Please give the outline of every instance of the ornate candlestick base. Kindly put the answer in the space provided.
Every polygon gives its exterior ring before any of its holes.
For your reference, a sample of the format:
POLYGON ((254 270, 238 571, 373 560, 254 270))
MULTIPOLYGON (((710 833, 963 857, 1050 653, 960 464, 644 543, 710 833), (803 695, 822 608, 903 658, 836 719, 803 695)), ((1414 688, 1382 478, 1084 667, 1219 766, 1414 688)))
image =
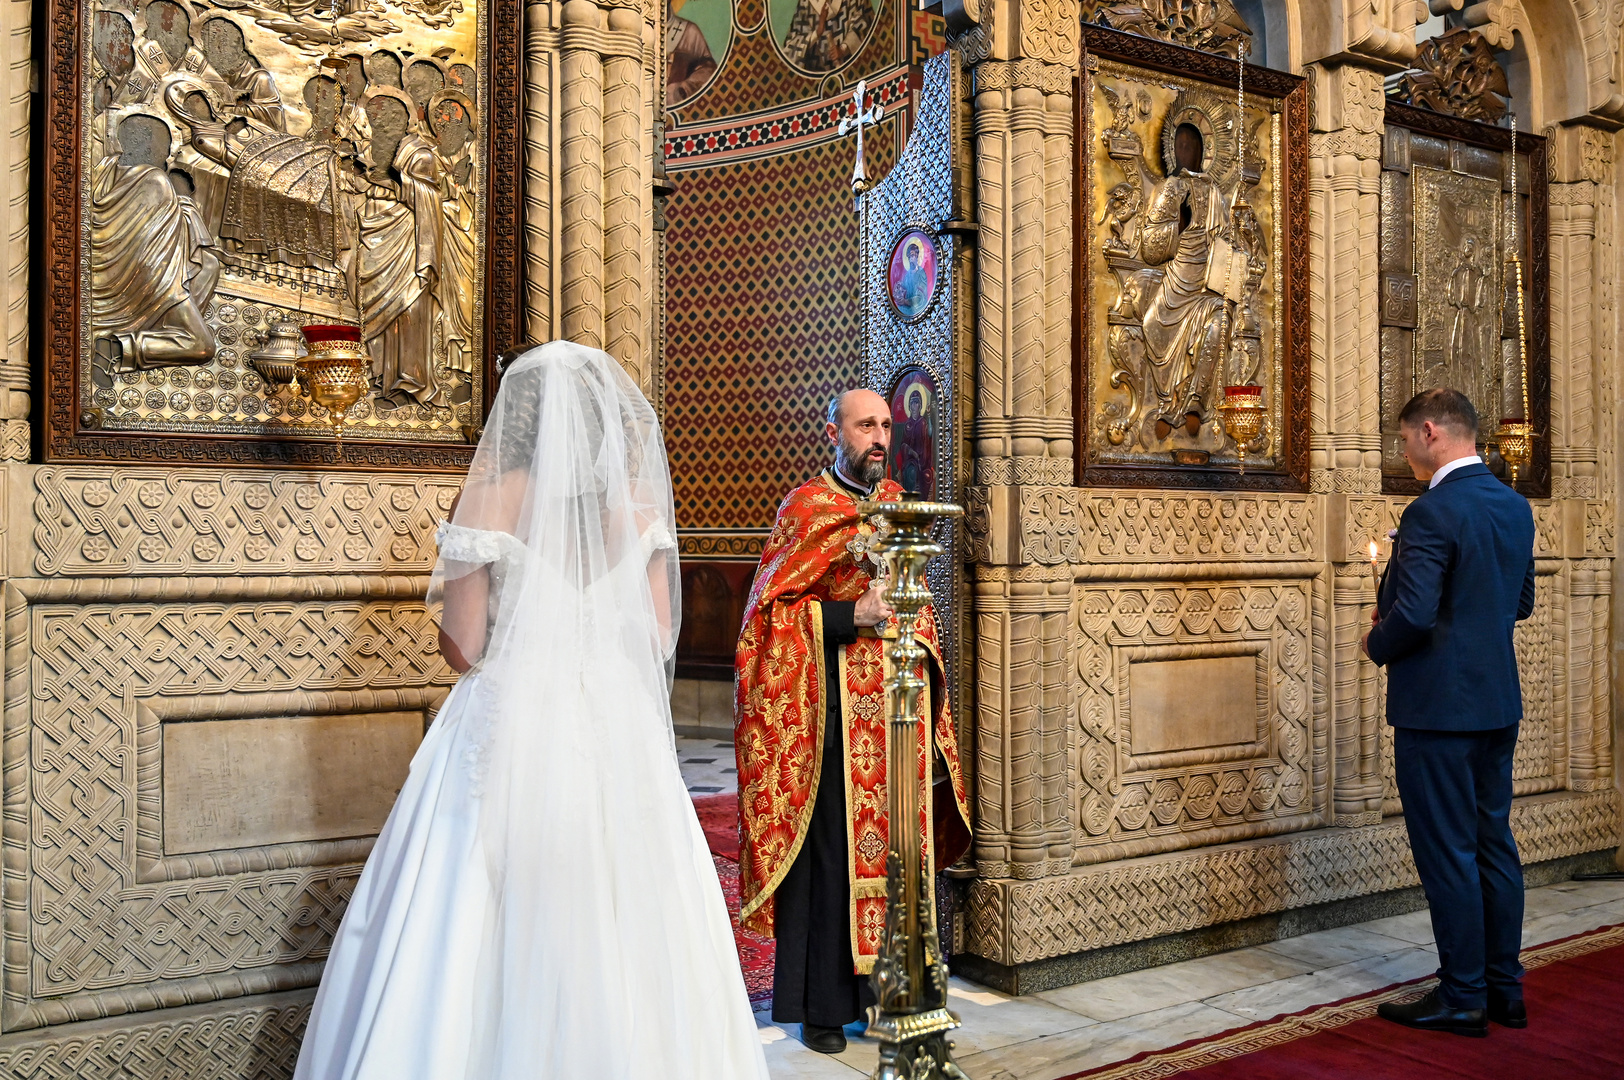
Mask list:
POLYGON ((897 614, 897 635, 886 651, 889 662, 886 683, 890 741, 887 778, 891 846, 888 858, 888 900, 884 938, 871 978, 881 1015, 868 1029, 880 1042, 880 1060, 871 1080, 968 1080, 952 1059, 946 1033, 960 1024, 945 1006, 948 977, 934 920, 932 885, 925 872, 919 828, 922 793, 917 783, 896 783, 898 778, 916 776, 920 739, 929 737, 929 722, 918 717, 919 696, 927 685, 919 670, 927 654, 915 638, 915 620, 931 596, 924 575, 927 563, 944 550, 929 535, 937 518, 960 516, 961 507, 906 497, 895 502, 863 503, 858 512, 875 518, 880 538, 875 547, 887 564, 889 585, 884 597, 897 614))

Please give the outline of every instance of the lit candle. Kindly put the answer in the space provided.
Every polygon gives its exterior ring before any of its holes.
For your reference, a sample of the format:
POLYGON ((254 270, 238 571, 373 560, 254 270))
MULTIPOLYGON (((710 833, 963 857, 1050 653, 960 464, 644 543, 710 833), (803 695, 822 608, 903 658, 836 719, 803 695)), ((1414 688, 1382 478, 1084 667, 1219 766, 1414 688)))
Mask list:
POLYGON ((1376 540, 1372 538, 1368 547, 1373 590, 1379 599, 1379 580, 1377 563, 1378 555, 1378 546, 1376 540))

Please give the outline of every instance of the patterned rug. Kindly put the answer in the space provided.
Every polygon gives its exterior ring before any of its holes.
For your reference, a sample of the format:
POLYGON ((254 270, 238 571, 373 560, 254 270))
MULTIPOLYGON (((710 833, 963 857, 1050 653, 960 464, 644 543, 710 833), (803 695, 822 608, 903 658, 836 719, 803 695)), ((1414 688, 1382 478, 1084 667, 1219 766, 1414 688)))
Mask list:
POLYGON ((1376 1017, 1376 1007, 1384 1001, 1414 999, 1436 984, 1434 978, 1415 980, 1062 1078, 1066 1080, 1153 1080, 1177 1076, 1193 1080, 1461 1080, 1603 1080, 1624 1075, 1624 926, 1611 926, 1523 951, 1523 962, 1529 973, 1524 982, 1530 1020, 1527 1030, 1513 1030, 1494 1025, 1487 1040, 1414 1031, 1376 1017))
POLYGON ((775 949, 775 942, 739 927, 740 891, 738 816, 738 798, 736 793, 694 797, 695 809, 709 845, 734 927, 735 937, 745 982, 753 1006, 757 1011, 771 1007, 775 949))

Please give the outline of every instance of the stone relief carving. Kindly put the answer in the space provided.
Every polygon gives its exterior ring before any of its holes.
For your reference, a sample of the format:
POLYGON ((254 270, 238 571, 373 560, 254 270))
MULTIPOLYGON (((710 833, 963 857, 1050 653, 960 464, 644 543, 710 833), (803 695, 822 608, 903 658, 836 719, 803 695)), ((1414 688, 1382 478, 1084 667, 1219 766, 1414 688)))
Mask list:
POLYGON ((1559 722, 1554 700, 1555 673, 1551 661, 1553 652, 1561 646, 1552 640, 1553 620, 1553 599, 1560 589, 1557 575, 1537 575, 1535 608, 1531 617, 1516 625, 1514 640, 1524 700, 1524 715, 1520 724, 1513 765, 1514 794, 1523 795, 1561 789, 1567 785, 1568 735, 1559 722))
POLYGON ((1323 752, 1326 733, 1310 702, 1313 647, 1309 632, 1310 586, 1304 581, 1259 581, 1242 585, 1118 587, 1079 585, 1074 602, 1077 628, 1075 670, 1078 783, 1076 787, 1077 861, 1095 862, 1298 829, 1318 824, 1328 794, 1323 752), (1150 657, 1144 646, 1178 645, 1177 649, 1152 650, 1156 658, 1226 656, 1240 643, 1249 646, 1261 668, 1256 706, 1262 733, 1252 749, 1228 755, 1210 750, 1192 754, 1203 761, 1133 770, 1122 755, 1128 716, 1128 661, 1150 657))
POLYGON ((1494 47, 1476 30, 1460 28, 1421 43, 1412 69, 1401 76, 1394 94, 1405 103, 1470 120, 1494 123, 1504 115, 1510 95, 1505 73, 1495 58, 1494 47))
POLYGON ((1006 503, 983 487, 967 488, 966 529, 975 560, 1045 566, 1155 561, 1160 562, 1311 559, 1317 544, 1316 503, 1300 496, 1279 495, 1098 492, 1068 487, 1022 486, 1013 505, 1018 519, 1018 549, 1003 553, 1006 503))
POLYGON ((184 865, 143 874, 137 857, 142 807, 154 799, 157 770, 139 771, 145 704, 182 699, 203 716, 242 697, 282 696, 285 707, 300 710, 307 692, 384 692, 449 686, 453 678, 438 655, 418 578, 236 578, 204 583, 188 578, 13 581, 6 590, 8 701, 4 721, 7 751, 25 755, 32 824, 6 839, 9 862, 25 869, 5 879, 6 933, 28 957, 5 971, 4 1022, 12 1030, 144 1008, 310 984, 358 871, 356 860, 310 866, 311 853, 295 859, 183 860, 184 865))
POLYGON ((1229 0, 1144 0, 1113 3, 1108 0, 1084 0, 1084 17, 1102 26, 1191 48, 1238 58, 1243 48, 1251 52, 1253 30, 1229 0))
MULTIPOLYGON (((1231 845, 1159 858, 1076 868, 1069 874, 1036 881, 976 881, 971 885, 967 934, 968 950, 1000 964, 1012 965, 1130 942, 1300 907, 1416 885, 1417 881, 1402 821, 1342 830, 1320 830, 1243 845, 1231 845)), ((1536 862, 1615 846, 1619 840, 1619 797, 1608 790, 1570 798, 1520 801, 1513 805, 1512 825, 1525 862, 1536 862)))
POLYGON ((301 1038, 310 1012, 311 993, 258 1002, 253 1005, 199 1015, 172 1016, 68 1035, 45 1031, 8 1039, 0 1054, 0 1068, 12 1075, 41 1080, 108 1080, 169 1074, 199 1077, 239 1077, 257 1080, 284 1080, 293 1074, 301 1038))
POLYGON ((1163 560, 1309 558, 1317 543, 1315 503, 1310 500, 1292 496, 1161 494, 1145 497, 1108 493, 1087 498, 1088 542, 1082 553, 1086 560, 1122 560, 1151 558, 1163 560))
POLYGON ((312 573, 355 571, 429 572, 437 555, 431 536, 439 520, 445 517, 461 483, 456 477, 300 475, 277 472, 212 470, 166 471, 116 471, 78 466, 45 466, 35 472, 36 552, 34 568, 39 574, 312 573))

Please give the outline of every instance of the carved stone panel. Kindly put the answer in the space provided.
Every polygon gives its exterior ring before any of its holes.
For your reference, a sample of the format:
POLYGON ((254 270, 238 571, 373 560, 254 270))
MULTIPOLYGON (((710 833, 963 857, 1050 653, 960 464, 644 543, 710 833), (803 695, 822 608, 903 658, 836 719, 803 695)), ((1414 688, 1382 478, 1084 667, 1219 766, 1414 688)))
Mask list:
MULTIPOLYGON (((273 842, 309 828, 249 829, 227 850, 217 828, 206 844, 183 842, 168 848, 166 826, 186 824, 165 810, 164 729, 175 724, 240 723, 257 717, 328 718, 415 713, 419 731, 453 679, 437 652, 418 578, 175 578, 15 581, 7 586, 6 657, 11 689, 3 716, 6 771, 26 787, 29 813, 6 832, 5 932, 13 954, 4 971, 3 1021, 10 1030, 312 984, 371 840, 340 839, 273 842)), ((388 739, 375 748, 389 756, 388 739)))
POLYGON ((1076 251, 1081 329, 1076 341, 1077 447, 1085 484, 1299 488, 1306 485, 1306 92, 1300 80, 1248 66, 1244 112, 1237 107, 1237 64, 1088 26, 1084 43, 1089 52, 1078 102, 1076 251), (1227 431, 1220 410, 1227 385, 1261 386, 1266 417, 1261 432, 1241 447, 1227 431))
POLYGON ((1197 584, 1079 584, 1074 595, 1076 863, 1092 863, 1323 825, 1328 796, 1325 725, 1312 705, 1311 579, 1261 579, 1197 584))
POLYGON ((317 475, 241 470, 114 470, 85 466, 47 466, 35 471, 34 571, 40 575, 203 574, 308 574, 379 571, 427 574, 437 558, 432 536, 438 521, 447 516, 460 482, 454 477, 317 475))

